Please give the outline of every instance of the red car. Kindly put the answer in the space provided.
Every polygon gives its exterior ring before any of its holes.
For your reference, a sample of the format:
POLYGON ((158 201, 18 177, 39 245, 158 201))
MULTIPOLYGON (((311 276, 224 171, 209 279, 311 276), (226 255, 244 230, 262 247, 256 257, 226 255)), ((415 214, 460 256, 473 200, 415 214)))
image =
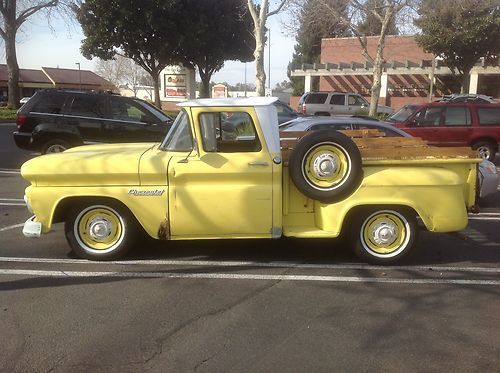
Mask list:
POLYGON ((498 144, 500 140, 500 104, 480 104, 468 102, 434 102, 429 104, 407 105, 386 119, 393 125, 416 137, 420 137, 428 141, 430 145, 443 146, 469 146, 477 150, 482 158, 493 161, 498 150, 498 144))

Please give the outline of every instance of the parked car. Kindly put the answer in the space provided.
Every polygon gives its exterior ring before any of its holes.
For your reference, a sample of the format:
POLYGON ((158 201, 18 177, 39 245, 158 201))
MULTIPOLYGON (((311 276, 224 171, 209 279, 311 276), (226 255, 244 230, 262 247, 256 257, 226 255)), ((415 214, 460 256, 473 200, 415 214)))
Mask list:
POLYGON ((28 102, 31 97, 31 96, 27 97, 24 97, 20 99, 20 104, 23 105, 28 102))
POLYGON ((171 126, 172 118, 147 102, 139 99, 104 93, 95 93, 55 90, 43 90, 35 93, 26 104, 18 110, 16 122, 18 130, 13 134, 17 146, 24 149, 39 151, 43 154, 63 151, 68 148, 84 144, 97 143, 142 142, 161 141, 171 126))
MULTIPOLYGON (((355 116, 337 116, 335 117, 304 117, 293 120, 280 125, 281 136, 286 137, 284 134, 291 131, 311 131, 325 129, 347 130, 358 129, 376 129, 384 133, 386 137, 410 137, 412 136, 403 130, 386 123, 370 118, 355 116)), ((478 192, 478 200, 484 200, 484 198, 497 192, 499 185, 500 176, 497 171, 496 166, 491 162, 487 160, 483 160, 479 165, 478 170, 478 181, 479 185, 478 192)))
POLYGON ((485 197, 495 194, 498 190, 500 181, 500 176, 495 165, 491 162, 487 160, 483 160, 479 165, 478 181, 479 185, 479 192, 478 194, 479 200, 484 202, 485 197))
POLYGON ((487 104, 488 103, 499 103, 496 99, 490 96, 478 94, 452 94, 450 95, 445 95, 440 99, 436 101, 441 102, 466 102, 483 103, 487 104))
POLYGON ((296 118, 300 115, 288 105, 280 101, 276 101, 275 103, 274 101, 274 106, 276 107, 278 115, 278 123, 280 124, 296 118))
POLYGON ((387 121, 416 137, 420 137, 428 141, 430 145, 443 146, 469 146, 477 150, 482 158, 493 161, 498 150, 498 143, 500 139, 500 104, 479 104, 468 102, 459 103, 449 102, 434 102, 420 105, 407 105, 386 119, 387 121))
POLYGON ((410 135, 403 131, 389 124, 368 117, 360 116, 337 116, 333 117, 304 117, 289 121, 280 125, 280 132, 295 131, 307 131, 323 129, 349 130, 362 129, 376 129, 384 133, 386 137, 396 137, 400 136, 405 137, 410 137, 410 135))
MULTIPOLYGON (((298 112, 299 112, 305 115, 318 115, 325 116, 336 115, 357 114, 361 110, 368 110, 370 104, 364 97, 357 93, 341 92, 307 92, 301 96, 298 105, 298 112)), ((379 105, 377 111, 378 113, 393 114, 393 109, 387 106, 379 105)))

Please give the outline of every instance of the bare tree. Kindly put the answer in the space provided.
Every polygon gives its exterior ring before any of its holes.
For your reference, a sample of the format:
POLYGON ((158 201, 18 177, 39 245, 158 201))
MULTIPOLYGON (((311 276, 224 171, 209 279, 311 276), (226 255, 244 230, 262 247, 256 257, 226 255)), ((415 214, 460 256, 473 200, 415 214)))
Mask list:
POLYGON ((124 57, 117 55, 114 59, 106 60, 98 59, 95 66, 95 72, 104 78, 112 83, 117 87, 121 85, 125 84, 125 79, 126 69, 125 64, 128 59, 124 57))
POLYGON ((126 85, 134 94, 136 98, 141 85, 145 85, 144 82, 147 81, 152 84, 146 84, 152 86, 154 85, 152 79, 148 79, 149 74, 140 66, 131 59, 118 54, 116 54, 114 58, 110 60, 106 60, 98 59, 95 69, 97 73, 114 84, 116 87, 126 85))
POLYGON ((361 52, 368 62, 373 65, 373 81, 371 89, 371 97, 369 115, 374 117, 377 112, 377 107, 380 95, 381 83, 381 78, 385 61, 384 56, 385 40, 391 26, 394 25, 394 20, 406 10, 411 7, 414 0, 387 0, 373 1, 349 0, 348 5, 348 17, 340 9, 333 7, 327 0, 317 0, 322 7, 327 12, 321 16, 329 16, 339 21, 346 26, 358 40, 361 48, 361 52), (367 36, 360 28, 362 16, 370 15, 380 22, 380 27, 375 54, 371 53, 368 48, 368 43, 367 36))
POLYGON ((265 88, 266 76, 264 66, 264 55, 266 24, 268 18, 280 12, 287 1, 288 0, 281 0, 275 10, 269 12, 269 0, 261 0, 260 4, 256 4, 253 0, 248 0, 248 7, 254 23, 254 33, 256 44, 254 54, 256 69, 256 91, 258 96, 265 96, 265 88))
POLYGON ((58 7, 68 5, 67 3, 59 0, 0 0, 0 35, 3 39, 5 43, 5 53, 8 72, 8 107, 17 107, 19 104, 19 68, 17 59, 16 44, 16 35, 22 25, 33 15, 42 11, 50 12, 58 7))

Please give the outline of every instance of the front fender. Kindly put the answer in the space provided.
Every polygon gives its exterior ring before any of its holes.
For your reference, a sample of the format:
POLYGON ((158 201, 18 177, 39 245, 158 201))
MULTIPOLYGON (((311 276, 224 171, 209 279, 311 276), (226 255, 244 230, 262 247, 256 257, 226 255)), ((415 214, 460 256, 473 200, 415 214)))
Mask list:
POLYGON ((130 186, 112 187, 37 187, 31 186, 26 189, 25 193, 29 203, 35 215, 35 221, 42 223, 42 233, 47 233, 51 228, 53 224, 64 220, 64 213, 73 205, 80 202, 100 204, 104 200, 114 200, 124 205, 135 217, 139 223, 152 238, 159 238, 158 233, 168 214, 168 194, 167 185, 155 187, 130 186))

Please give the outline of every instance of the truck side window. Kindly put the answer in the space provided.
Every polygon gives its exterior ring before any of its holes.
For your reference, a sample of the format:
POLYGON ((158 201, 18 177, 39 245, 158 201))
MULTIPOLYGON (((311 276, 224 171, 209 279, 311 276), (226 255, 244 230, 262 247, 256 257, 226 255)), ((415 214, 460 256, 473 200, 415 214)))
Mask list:
POLYGON ((363 98, 357 95, 349 95, 348 98, 348 105, 359 106, 366 105, 368 104, 366 100, 363 98))
POLYGON ((445 119, 444 124, 448 126, 471 126, 471 115, 469 109, 466 107, 456 107, 445 107, 445 119))
POLYGON ((65 101, 66 97, 61 95, 45 95, 39 100, 31 110, 33 112, 37 112, 53 114, 59 114, 62 112, 62 108, 65 101))
POLYGON ((78 116, 92 118, 105 118, 105 103, 104 99, 97 97, 91 97, 76 95, 73 100, 70 110, 70 115, 74 116, 78 116))
POLYGON ((345 104, 345 94, 333 94, 330 100, 330 104, 333 105, 340 105, 344 106, 345 104))
POLYGON ((259 152, 262 148, 252 120, 249 114, 245 112, 211 112, 209 113, 201 113, 199 117, 200 128, 202 136, 202 141, 203 149, 207 152, 219 152, 223 153, 238 152, 259 152))
POLYGON ((414 120, 416 126, 424 127, 429 126, 439 126, 441 117, 441 107, 431 107, 422 110, 415 116, 414 120))
POLYGON ((480 107, 482 108, 478 108, 478 113, 480 124, 481 125, 500 125, 500 108, 498 107, 480 107))

